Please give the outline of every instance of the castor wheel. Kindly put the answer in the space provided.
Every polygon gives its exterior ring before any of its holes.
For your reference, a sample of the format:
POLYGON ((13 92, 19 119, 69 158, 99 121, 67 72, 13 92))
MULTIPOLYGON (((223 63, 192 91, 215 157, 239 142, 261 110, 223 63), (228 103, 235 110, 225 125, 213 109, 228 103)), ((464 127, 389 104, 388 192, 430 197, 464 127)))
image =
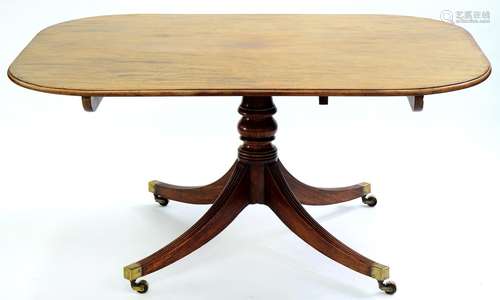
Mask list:
POLYGON ((383 291, 387 294, 389 295, 393 295, 397 291, 397 287, 395 283, 391 281, 385 281, 387 282, 382 281, 378 281, 379 289, 383 291))
POLYGON ((364 195, 366 196, 362 196, 362 202, 370 207, 373 207, 377 205, 377 198, 372 195, 364 195))
POLYGON ((137 280, 134 280, 130 282, 131 284, 131 288, 135 291, 141 294, 143 294, 147 292, 148 290, 148 284, 146 280, 141 280, 138 282, 135 281, 137 280))
POLYGON ((160 205, 163 206, 163 207, 168 205, 169 201, 169 200, 160 196, 155 194, 154 197, 155 201, 160 205))

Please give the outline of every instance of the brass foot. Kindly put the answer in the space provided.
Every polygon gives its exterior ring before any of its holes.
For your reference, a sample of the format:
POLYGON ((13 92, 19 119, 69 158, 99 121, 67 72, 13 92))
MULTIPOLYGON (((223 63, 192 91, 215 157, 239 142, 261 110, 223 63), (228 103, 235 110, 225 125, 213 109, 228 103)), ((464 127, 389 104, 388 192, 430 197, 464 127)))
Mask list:
POLYGON ((142 294, 147 292, 148 290, 148 285, 147 281, 143 280, 136 282, 137 279, 142 276, 142 268, 140 264, 136 263, 124 267, 123 273, 125 279, 129 280, 132 288, 135 291, 142 294))
POLYGON ((385 293, 389 295, 393 295, 397 291, 397 287, 395 283, 391 281, 378 281, 379 289, 385 292, 385 293))
POLYGON ((378 281, 379 289, 383 291, 387 294, 391 295, 395 293, 397 289, 395 283, 387 280, 389 277, 389 267, 376 263, 375 262, 372 266, 371 271, 371 277, 377 280, 378 281))
POLYGON ((153 193, 154 195, 155 191, 155 187, 158 182, 159 181, 154 180, 149 182, 148 183, 148 188, 149 192, 153 193))
POLYGON ((363 193, 365 196, 369 194, 371 191, 371 184, 366 182, 363 182, 359 184, 363 186, 363 193))
POLYGON ((142 276, 142 268, 140 264, 136 263, 124 267, 123 272, 124 278, 130 281, 136 280, 137 279, 142 276))
POLYGON ((132 280, 131 282, 130 280, 131 287, 133 290, 141 294, 143 294, 147 292, 148 290, 148 284, 146 280, 141 280, 138 282, 135 281, 137 280, 132 280))
POLYGON ((377 205, 377 198, 372 195, 364 195, 366 196, 362 196, 362 202, 370 207, 373 207, 377 205))

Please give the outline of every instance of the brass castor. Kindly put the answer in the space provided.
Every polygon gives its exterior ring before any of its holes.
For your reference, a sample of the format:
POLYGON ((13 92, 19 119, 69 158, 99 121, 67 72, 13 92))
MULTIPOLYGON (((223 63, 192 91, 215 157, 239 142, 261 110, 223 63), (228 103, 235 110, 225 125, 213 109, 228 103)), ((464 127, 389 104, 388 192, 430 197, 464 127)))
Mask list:
POLYGON ((373 207, 377 205, 377 198, 372 195, 364 195, 366 196, 362 196, 362 202, 370 207, 373 207))
POLYGON ((141 280, 138 282, 135 281, 137 280, 133 280, 129 282, 131 283, 131 288, 135 291, 141 294, 143 294, 147 292, 148 290, 148 284, 146 280, 141 280))
POLYGON ((382 281, 378 281, 379 289, 383 291, 387 294, 389 295, 393 295, 397 291, 397 287, 395 283, 391 281, 385 281, 387 282, 382 281))
POLYGON ((167 206, 169 202, 169 200, 158 195, 154 194, 154 198, 157 203, 163 207, 167 206))

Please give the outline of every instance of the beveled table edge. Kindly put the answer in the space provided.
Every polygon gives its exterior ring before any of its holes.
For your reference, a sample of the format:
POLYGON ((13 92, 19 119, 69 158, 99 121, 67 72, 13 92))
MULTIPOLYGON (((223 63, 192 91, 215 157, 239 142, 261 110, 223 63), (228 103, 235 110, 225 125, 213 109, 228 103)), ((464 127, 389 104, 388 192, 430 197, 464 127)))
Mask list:
POLYGON ((54 94, 80 96, 95 96, 116 97, 139 96, 259 96, 263 95, 282 96, 394 96, 425 95, 442 93, 465 89, 477 85, 486 80, 490 75, 492 71, 491 65, 489 65, 487 71, 483 74, 474 79, 449 85, 411 89, 170 89, 138 90, 93 90, 73 89, 55 88, 37 85, 18 79, 11 73, 10 68, 7 73, 9 79, 20 86, 37 91, 54 94))

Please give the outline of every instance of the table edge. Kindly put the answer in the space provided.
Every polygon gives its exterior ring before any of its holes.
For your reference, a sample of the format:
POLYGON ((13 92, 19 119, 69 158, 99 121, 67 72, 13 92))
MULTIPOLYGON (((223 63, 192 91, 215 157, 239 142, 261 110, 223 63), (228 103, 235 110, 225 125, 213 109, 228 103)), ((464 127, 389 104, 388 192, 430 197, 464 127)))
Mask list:
POLYGON ((449 92, 468 88, 479 84, 486 80, 490 75, 492 71, 491 64, 489 64, 487 69, 484 73, 477 77, 467 81, 446 85, 422 88, 406 89, 164 89, 142 90, 95 90, 73 89, 57 88, 42 86, 24 81, 16 77, 12 73, 9 66, 7 74, 10 80, 22 87, 33 90, 47 93, 63 95, 84 96, 128 97, 129 96, 245 96, 243 95, 252 96, 264 95, 279 96, 396 96, 425 95, 449 92))

